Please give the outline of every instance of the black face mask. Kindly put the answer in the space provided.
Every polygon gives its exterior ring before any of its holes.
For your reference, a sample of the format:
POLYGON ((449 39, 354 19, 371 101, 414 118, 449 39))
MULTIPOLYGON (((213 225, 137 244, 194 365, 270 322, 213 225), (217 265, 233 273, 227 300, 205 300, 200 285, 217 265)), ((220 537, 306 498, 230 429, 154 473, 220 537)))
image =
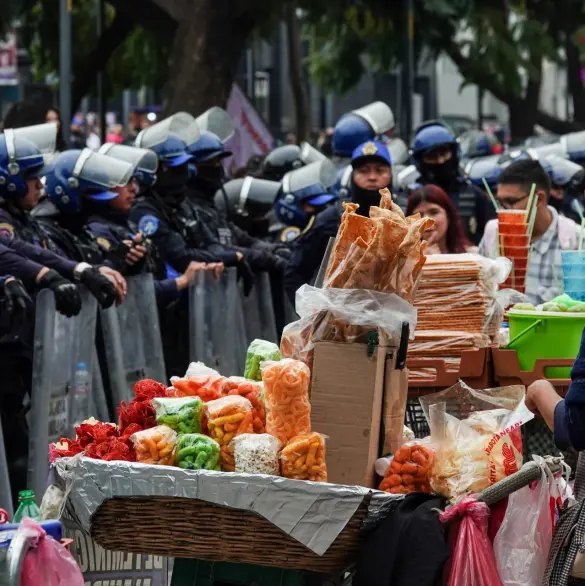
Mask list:
POLYGON ((368 218, 370 207, 373 206, 380 206, 381 196, 378 190, 369 190, 358 187, 352 180, 351 191, 351 197, 352 201, 360 206, 357 213, 368 218))
POLYGON ((210 198, 214 198, 217 191, 221 188, 225 174, 223 166, 206 165, 197 166, 197 174, 189 180, 189 185, 202 194, 210 198))
POLYGON ((448 191, 452 183, 456 178, 458 176, 459 168, 457 157, 453 157, 446 162, 439 164, 422 163, 421 167, 423 178, 427 181, 437 184, 445 190, 448 191))
POLYGON ((184 164, 176 167, 166 167, 157 174, 156 190, 163 198, 171 200, 179 200, 185 198, 185 188, 189 179, 188 165, 184 164))

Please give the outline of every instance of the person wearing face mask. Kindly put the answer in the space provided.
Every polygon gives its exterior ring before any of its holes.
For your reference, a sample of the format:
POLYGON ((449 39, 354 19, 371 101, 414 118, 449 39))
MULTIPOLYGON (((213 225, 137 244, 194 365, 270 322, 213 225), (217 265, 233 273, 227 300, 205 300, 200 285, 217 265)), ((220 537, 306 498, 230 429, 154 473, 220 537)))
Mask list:
POLYGON ((485 228, 487 221, 495 215, 493 208, 482 191, 462 176, 459 165, 459 146, 455 137, 449 129, 439 122, 431 121, 419 127, 416 132, 411 149, 411 157, 420 175, 417 185, 410 187, 409 191, 415 189, 421 185, 432 184, 438 185, 448 194, 455 206, 462 220, 467 237, 475 244, 479 244, 485 228))
MULTIPOLYGON (((298 288, 306 283, 312 283, 316 277, 326 251, 330 238, 336 237, 343 211, 342 202, 333 196, 337 204, 331 205, 314 215, 310 226, 294 242, 292 256, 285 272, 285 289, 290 299, 294 301, 295 294, 298 288)), ((359 205, 357 213, 368 217, 370 207, 379 205, 381 197, 378 190, 389 187, 392 180, 391 158, 388 149, 382 142, 368 141, 357 146, 353 152, 351 159, 352 174, 351 181, 351 200, 359 205)), ((334 176, 331 185, 335 184, 335 168, 333 167, 334 176)))
POLYGON ((196 142, 200 135, 198 126, 194 118, 186 113, 178 113, 140 132, 136 140, 135 146, 152 150, 157 156, 159 164, 157 174, 156 184, 149 187, 139 195, 130 212, 129 219, 145 237, 151 239, 156 246, 163 260, 178 274, 186 271, 191 262, 222 263, 227 266, 240 266, 244 256, 235 251, 227 249, 212 238, 205 226, 197 223, 185 202, 189 177, 188 163, 192 160, 192 155, 187 152, 187 146, 196 142))
POLYGON ((560 213, 578 223, 581 223, 581 214, 585 214, 585 202, 584 198, 585 188, 585 171, 582 166, 567 159, 559 155, 552 154, 541 161, 541 164, 549 176, 551 183, 549 205, 553 207, 560 213))
POLYGON ((282 271, 289 253, 288 247, 282 244, 275 245, 250 235, 228 220, 216 205, 216 193, 223 188, 224 175, 222 161, 231 155, 231 151, 226 151, 223 142, 214 134, 208 131, 204 131, 197 142, 189 146, 188 151, 194 158, 195 169, 191 173, 187 191, 188 195, 187 201, 191 208, 198 224, 204 225, 214 239, 227 249, 234 250, 242 255, 253 271, 282 271))

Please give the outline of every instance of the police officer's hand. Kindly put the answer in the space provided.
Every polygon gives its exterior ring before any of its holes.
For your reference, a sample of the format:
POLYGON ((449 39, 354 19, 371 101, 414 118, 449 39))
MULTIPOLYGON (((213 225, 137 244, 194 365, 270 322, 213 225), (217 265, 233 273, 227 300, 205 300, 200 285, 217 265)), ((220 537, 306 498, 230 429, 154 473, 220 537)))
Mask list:
POLYGON ((248 263, 242 255, 242 259, 238 263, 237 267, 238 275, 238 279, 242 282, 244 294, 247 297, 251 292, 253 288, 254 284, 254 273, 248 263))
POLYGON ((273 269, 279 272, 284 272, 285 269, 288 264, 288 260, 286 258, 280 257, 282 256, 273 255, 272 260, 273 258, 273 269))
POLYGON ((214 278, 219 279, 223 273, 225 268, 223 263, 210 263, 206 264, 206 269, 213 272, 214 278))
POLYGON ((123 242, 129 249, 127 254, 125 258, 126 264, 131 266, 139 263, 144 260, 147 253, 146 247, 129 240, 124 240, 123 242))
POLYGON ((203 270, 207 270, 207 264, 199 262, 192 261, 188 266, 184 273, 174 280, 176 281, 178 291, 185 289, 194 281, 196 273, 203 270))
POLYGON ((10 277, 4 281, 4 294, 6 302, 6 310, 10 313, 17 311, 25 311, 34 305, 22 282, 13 277, 10 277))
POLYGON ((116 287, 112 280, 105 275, 101 274, 101 269, 99 270, 91 266, 85 266, 78 274, 78 278, 81 283, 85 285, 94 296, 102 308, 108 308, 116 301, 117 297, 116 287))
POLYGON ((286 259, 290 259, 292 252, 290 247, 285 245, 277 245, 272 249, 273 254, 281 258, 286 259))
POLYGON ((37 278, 37 282, 40 288, 46 288, 52 290, 55 296, 56 308, 58 312, 68 317, 76 316, 81 310, 82 303, 79 291, 75 284, 62 277, 55 270, 47 269, 40 272, 37 278))
POLYGON ((121 304, 124 300, 127 294, 127 283, 125 279, 121 273, 109 267, 105 266, 99 267, 99 272, 102 276, 106 277, 115 288, 116 302, 117 305, 121 304))

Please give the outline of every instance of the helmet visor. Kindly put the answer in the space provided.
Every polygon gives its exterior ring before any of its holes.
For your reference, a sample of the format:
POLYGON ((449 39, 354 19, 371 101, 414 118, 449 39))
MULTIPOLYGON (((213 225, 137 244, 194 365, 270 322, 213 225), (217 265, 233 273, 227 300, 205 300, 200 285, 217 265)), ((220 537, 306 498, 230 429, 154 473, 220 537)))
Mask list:
POLYGON ((557 155, 550 155, 542 161, 549 166, 549 174, 554 185, 561 186, 565 186, 567 185, 576 179, 579 183, 580 173, 582 176, 583 167, 569 160, 557 155))
MULTIPOLYGON (((219 107, 213 107, 208 110, 196 118, 197 124, 201 132, 207 131, 214 134, 223 142, 225 142, 235 134, 235 125, 230 115, 223 109, 219 107)), ((185 144, 189 147, 193 141, 185 144)))
POLYGON ((186 146, 191 145, 199 139, 200 135, 200 129, 194 117, 187 113, 183 112, 178 112, 172 116, 163 120, 140 132, 135 141, 135 146, 141 148, 152 148, 165 142, 171 136, 175 136, 182 140, 186 146))
POLYGON ((84 149, 79 156, 71 175, 81 180, 93 183, 106 189, 110 189, 128 184, 132 177, 134 169, 131 164, 100 153, 95 152, 90 149, 84 149))
POLYGON ((404 141, 399 138, 395 138, 390 141, 387 145, 388 150, 390 154, 391 158, 393 164, 402 165, 406 164, 409 159, 409 153, 408 148, 404 141))
POLYGON ((113 143, 107 143, 101 146, 98 152, 118 160, 131 164, 136 170, 152 174, 156 173, 158 166, 158 159, 155 153, 150 150, 124 145, 120 145, 113 143))
POLYGON ((325 189, 335 184, 336 180, 336 169, 334 164, 328 158, 321 161, 315 162, 301 168, 291 171, 284 176, 282 182, 282 189, 285 194, 295 193, 313 186, 320 186, 325 189))
POLYGON ((300 157, 303 162, 307 165, 316 162, 321 161, 327 158, 326 156, 307 142, 303 142, 300 146, 301 150, 300 157))
POLYGON ((354 110, 353 113, 366 121, 371 127, 375 134, 382 134, 394 128, 395 124, 395 121, 393 113, 389 106, 383 102, 379 101, 367 105, 361 108, 354 110))
POLYGON ((42 154, 49 154, 54 153, 56 149, 57 129, 56 123, 46 123, 42 124, 18 128, 12 130, 14 137, 16 147, 18 147, 18 141, 24 139, 31 142, 39 149, 42 154))

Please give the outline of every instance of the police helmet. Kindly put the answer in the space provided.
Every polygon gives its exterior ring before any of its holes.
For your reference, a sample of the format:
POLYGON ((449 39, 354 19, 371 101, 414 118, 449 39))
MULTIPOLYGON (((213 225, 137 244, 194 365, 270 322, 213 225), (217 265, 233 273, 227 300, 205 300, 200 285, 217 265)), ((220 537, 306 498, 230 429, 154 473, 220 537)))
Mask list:
POLYGON ((203 131, 197 141, 187 147, 187 152, 193 157, 194 165, 218 158, 222 159, 231 156, 233 152, 226 150, 224 144, 217 135, 208 131, 203 131))
POLYGON ((458 146, 457 140, 451 131, 442 123, 435 121, 424 124, 417 129, 411 148, 411 154, 416 163, 422 156, 438 148, 448 146, 454 148, 458 146))
POLYGON ((378 101, 345 114, 339 119, 334 128, 332 140, 332 146, 333 154, 340 157, 350 157, 357 146, 367 141, 372 140, 395 127, 393 111, 384 102, 378 101))
POLYGON ((329 159, 325 159, 287 173, 283 178, 280 198, 275 202, 275 212, 279 220, 288 225, 293 225, 303 228, 308 220, 308 215, 302 208, 306 204, 316 207, 321 207, 337 199, 337 196, 328 191, 336 182, 336 168, 329 159))
POLYGON ((351 166, 355 169, 368 160, 379 160, 385 163, 391 167, 392 161, 388 148, 382 142, 374 141, 366 141, 355 148, 351 156, 351 166))
POLYGON ((490 155, 492 156, 474 158, 467 161, 464 167, 464 173, 471 183, 482 188, 485 188, 483 180, 487 182, 490 189, 494 189, 497 185, 498 180, 501 172, 500 159, 500 155, 490 155))
POLYGON ((580 131, 571 133, 561 136, 560 142, 571 160, 580 164, 585 164, 585 131, 580 131))
POLYGON ((42 177, 47 171, 46 163, 56 148, 57 126, 53 123, 42 124, 14 129, 6 129, 0 137, 0 195, 7 199, 17 199, 25 197, 28 191, 26 180, 35 177, 42 177))
POLYGON ((119 195, 111 189, 126 185, 132 178, 134 168, 131 164, 91 150, 87 148, 82 150, 68 150, 58 155, 53 162, 50 170, 46 176, 46 191, 50 199, 61 212, 71 214, 79 212, 82 204, 82 195, 96 201, 109 201, 119 195))
POLYGON ((156 153, 152 150, 113 143, 104 143, 97 152, 128 163, 133 166, 133 178, 136 179, 140 186, 146 187, 150 187, 155 184, 158 165, 158 159, 156 153))
POLYGON ((296 145, 284 145, 272 150, 265 158, 262 164, 261 173, 262 177, 269 180, 280 181, 287 173, 304 165, 301 155, 301 148, 296 145))
POLYGON ((200 131, 196 121, 189 113, 179 112, 141 131, 138 135, 135 142, 135 147, 149 149, 155 152, 161 163, 169 167, 181 166, 193 158, 187 151, 187 146, 196 142, 200 136, 200 131))
POLYGON ((216 192, 215 201, 218 208, 225 210, 228 217, 250 217, 255 219, 264 217, 270 212, 279 193, 281 186, 279 182, 271 181, 248 176, 244 178, 231 180, 226 183, 216 192))
POLYGON ((218 137, 220 141, 225 142, 235 134, 235 125, 230 115, 223 109, 219 107, 212 107, 201 115, 195 118, 201 133, 208 132, 212 133, 218 137))
POLYGON ((571 188, 579 188, 583 185, 585 178, 585 169, 580 165, 560 156, 552 154, 539 161, 551 179, 551 183, 555 186, 571 188))
POLYGON ((469 159, 488 156, 494 154, 501 154, 503 151, 503 146, 495 135, 484 131, 475 130, 471 130, 466 132, 459 137, 459 143, 463 157, 469 159))

